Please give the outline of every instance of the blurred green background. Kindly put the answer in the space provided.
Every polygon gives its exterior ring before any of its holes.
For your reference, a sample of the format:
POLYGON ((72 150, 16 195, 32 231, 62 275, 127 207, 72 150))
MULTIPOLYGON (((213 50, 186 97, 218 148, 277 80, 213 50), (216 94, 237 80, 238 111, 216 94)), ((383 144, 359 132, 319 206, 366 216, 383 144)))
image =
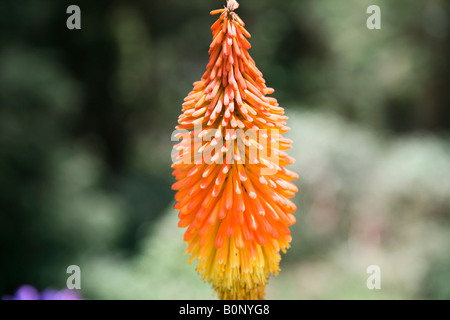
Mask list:
MULTIPOLYGON (((65 287, 67 265, 80 265, 82 294, 86 299, 216 299, 208 285, 202 282, 184 254, 183 230, 178 229, 171 185, 171 138, 183 99, 205 70, 211 36, 209 27, 217 17, 211 17, 208 11, 223 7, 225 0, 156 1, 110 0, 83 1, 7 0, 0 1, 0 296, 12 293, 20 284, 29 283, 40 289, 65 287), (66 8, 73 3, 81 7, 82 30, 66 29, 66 8)), ((298 160, 290 169, 299 172, 296 223, 292 228, 292 247, 282 258, 282 273, 271 278, 266 292, 269 299, 450 299, 450 6, 448 1, 328 0, 241 0, 238 12, 252 36, 250 53, 289 117, 288 124, 292 129, 288 136, 295 142, 290 154, 298 160), (374 3, 381 7, 381 30, 368 30, 366 8, 374 3), (381 290, 369 290, 366 286, 368 265, 381 267, 381 290)))

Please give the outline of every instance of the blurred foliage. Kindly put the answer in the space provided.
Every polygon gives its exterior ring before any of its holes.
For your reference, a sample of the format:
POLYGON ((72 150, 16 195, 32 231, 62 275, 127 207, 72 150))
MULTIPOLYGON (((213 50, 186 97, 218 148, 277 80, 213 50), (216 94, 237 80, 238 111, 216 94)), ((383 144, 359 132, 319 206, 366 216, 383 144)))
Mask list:
MULTIPOLYGON (((176 227, 176 213, 171 209, 173 198, 170 156, 173 141, 169 141, 185 96, 205 70, 211 36, 209 28, 216 18, 208 16, 210 10, 222 7, 226 1, 146 1, 100 0, 95 1, 5 0, 0 2, 0 149, 0 295, 13 293, 20 284, 29 283, 40 289, 65 286, 67 265, 76 264, 82 268, 82 293, 85 298, 144 299, 165 299, 214 298, 210 289, 199 278, 183 253, 182 231, 176 227), (82 30, 66 29, 66 8, 73 3, 81 6, 82 30)), ((300 174, 297 221, 292 228, 293 246, 283 257, 281 274, 270 281, 267 298, 280 299, 413 298, 450 299, 450 90, 450 5, 445 1, 346 0, 342 2, 305 0, 242 0, 238 12, 252 35, 250 52, 281 105, 286 107, 294 147, 290 154, 298 160, 291 168, 300 174), (366 289, 366 266, 377 263, 382 268, 382 291, 366 289), (373 3, 381 6, 382 30, 366 29, 367 7, 373 3)))

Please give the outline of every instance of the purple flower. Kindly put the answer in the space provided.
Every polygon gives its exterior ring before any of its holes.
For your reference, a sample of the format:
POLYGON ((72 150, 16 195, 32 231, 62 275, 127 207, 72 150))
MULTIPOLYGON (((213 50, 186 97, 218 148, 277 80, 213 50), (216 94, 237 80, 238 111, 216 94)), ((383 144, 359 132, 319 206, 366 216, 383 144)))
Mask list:
POLYGON ((76 290, 64 289, 59 291, 51 289, 47 289, 40 293, 33 287, 29 285, 23 285, 17 289, 14 296, 7 296, 3 297, 3 300, 81 300, 81 296, 79 294, 76 290))

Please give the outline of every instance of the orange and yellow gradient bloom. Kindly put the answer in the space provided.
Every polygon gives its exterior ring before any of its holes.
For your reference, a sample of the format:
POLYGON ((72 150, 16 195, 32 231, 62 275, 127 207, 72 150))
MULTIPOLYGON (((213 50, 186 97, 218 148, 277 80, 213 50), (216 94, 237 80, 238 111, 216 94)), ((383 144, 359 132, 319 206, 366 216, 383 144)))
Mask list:
POLYGON ((244 27, 244 23, 234 11, 239 6, 235 0, 229 0, 225 9, 213 10, 211 14, 221 14, 212 26, 213 40, 209 49, 210 59, 201 81, 194 82, 194 88, 185 99, 175 137, 182 140, 174 147, 173 168, 177 182, 171 187, 177 191, 175 209, 179 210, 179 227, 186 228, 183 239, 188 243, 187 252, 190 256, 189 262, 198 261, 197 270, 203 279, 211 283, 221 299, 263 299, 270 274, 279 273, 280 251, 285 252, 291 240, 289 226, 295 223, 295 204, 290 200, 299 189, 290 181, 298 178, 297 174, 284 167, 295 162, 284 150, 291 148, 291 141, 281 136, 290 129, 286 126, 287 117, 275 98, 267 96, 275 91, 266 86, 263 76, 248 53, 251 46, 247 39, 251 36, 244 27))

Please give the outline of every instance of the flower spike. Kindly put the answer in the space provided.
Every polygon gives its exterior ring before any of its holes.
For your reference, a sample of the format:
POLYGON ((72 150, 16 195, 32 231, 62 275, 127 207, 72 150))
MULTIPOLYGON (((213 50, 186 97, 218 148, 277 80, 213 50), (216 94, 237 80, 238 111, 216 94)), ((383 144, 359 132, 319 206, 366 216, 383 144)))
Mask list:
POLYGON ((275 91, 267 86, 263 77, 248 52, 251 46, 247 39, 250 35, 240 17, 234 12, 240 5, 234 0, 228 0, 226 8, 211 11, 211 15, 221 14, 211 28, 213 36, 209 51, 210 59, 201 80, 194 83, 194 88, 184 100, 176 129, 180 131, 176 136, 182 140, 176 146, 173 167, 176 180, 172 188, 177 191, 175 208, 179 211, 179 227, 186 228, 184 239, 188 244, 187 251, 190 255, 189 263, 197 259, 197 271, 203 279, 211 283, 221 299, 263 299, 269 275, 279 273, 280 251, 285 252, 291 240, 289 226, 295 223, 295 204, 290 200, 299 189, 290 181, 298 178, 297 174, 284 168, 295 161, 284 152, 291 147, 291 141, 281 136, 290 129, 286 126, 287 117, 275 98, 267 96, 275 91))

